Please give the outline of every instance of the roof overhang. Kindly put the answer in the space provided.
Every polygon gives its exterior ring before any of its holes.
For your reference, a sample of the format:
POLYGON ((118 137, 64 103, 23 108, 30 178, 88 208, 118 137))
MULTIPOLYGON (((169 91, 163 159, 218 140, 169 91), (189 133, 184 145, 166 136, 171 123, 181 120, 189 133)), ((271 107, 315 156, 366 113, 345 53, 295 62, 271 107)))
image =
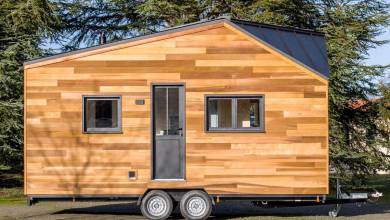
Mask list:
POLYGON ((26 62, 24 62, 24 68, 27 69, 41 66, 64 61, 71 60, 100 53, 116 50, 132 46, 139 45, 156 41, 170 38, 187 34, 195 33, 200 31, 204 31, 213 28, 223 27, 223 23, 228 20, 224 18, 214 20, 210 21, 204 21, 196 22, 189 24, 178 26, 166 29, 160 32, 127 39, 105 44, 90 47, 62 53, 46 57, 34 59, 26 62))

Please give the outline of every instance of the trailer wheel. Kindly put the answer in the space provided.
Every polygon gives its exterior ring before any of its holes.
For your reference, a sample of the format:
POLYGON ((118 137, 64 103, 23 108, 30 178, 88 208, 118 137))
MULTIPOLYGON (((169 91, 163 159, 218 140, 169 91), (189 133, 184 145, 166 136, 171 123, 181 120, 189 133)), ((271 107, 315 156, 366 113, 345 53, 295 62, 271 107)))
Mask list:
POLYGON ((194 220, 200 220, 207 219, 211 213, 212 209, 212 203, 210 198, 208 194, 203 191, 197 190, 193 190, 188 192, 181 198, 180 205, 180 209, 181 213, 185 219, 194 220))
POLYGON ((173 203, 171 198, 166 192, 159 190, 153 190, 149 192, 148 192, 146 196, 142 199, 141 206, 141 211, 144 217, 148 219, 155 220, 167 219, 171 214, 173 209, 173 203))
POLYGON ((329 217, 335 218, 336 216, 337 218, 337 213, 334 211, 329 211, 329 217))

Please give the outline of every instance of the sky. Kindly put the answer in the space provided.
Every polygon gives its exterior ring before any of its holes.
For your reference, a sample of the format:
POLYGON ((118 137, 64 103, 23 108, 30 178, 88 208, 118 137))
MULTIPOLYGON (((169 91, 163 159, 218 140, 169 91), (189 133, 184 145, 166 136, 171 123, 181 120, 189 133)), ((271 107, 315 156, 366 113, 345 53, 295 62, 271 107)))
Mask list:
MULTIPOLYGON (((390 65, 390 42, 386 44, 376 48, 369 51, 369 55, 368 57, 367 64, 371 64, 373 65, 377 64, 382 65, 390 65)), ((380 40, 390 40, 390 27, 387 27, 384 31, 384 33, 377 38, 380 40)), ((383 79, 386 83, 390 83, 390 70, 389 69, 383 79)), ((390 0, 389 0, 384 1, 390 4, 390 0)))
MULTIPOLYGON (((369 58, 367 62, 370 64, 377 64, 386 65, 390 64, 390 42, 386 44, 376 48, 369 51, 369 58)), ((378 39, 383 40, 390 40, 390 27, 388 27, 382 35, 378 37, 378 39)), ((388 0, 389 2, 390 4, 390 0, 388 0)))

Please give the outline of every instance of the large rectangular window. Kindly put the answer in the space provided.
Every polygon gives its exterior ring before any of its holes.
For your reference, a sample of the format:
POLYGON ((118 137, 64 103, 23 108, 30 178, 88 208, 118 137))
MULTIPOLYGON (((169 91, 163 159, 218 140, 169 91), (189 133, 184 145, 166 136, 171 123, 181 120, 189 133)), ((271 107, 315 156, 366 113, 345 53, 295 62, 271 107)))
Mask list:
POLYGON ((121 133, 121 96, 83 96, 83 131, 86 133, 121 133))
POLYGON ((241 132, 239 131, 248 132, 264 132, 264 100, 263 96, 253 96, 249 95, 231 96, 228 95, 224 96, 208 95, 205 100, 206 104, 206 130, 209 131, 221 132, 226 131, 241 132))

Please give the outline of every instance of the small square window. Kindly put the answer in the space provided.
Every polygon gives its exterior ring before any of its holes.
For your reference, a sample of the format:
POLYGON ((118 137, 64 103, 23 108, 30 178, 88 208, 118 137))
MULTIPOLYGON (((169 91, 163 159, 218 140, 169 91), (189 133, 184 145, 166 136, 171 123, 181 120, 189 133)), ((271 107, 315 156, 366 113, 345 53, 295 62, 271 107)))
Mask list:
POLYGON ((121 133, 121 97, 117 96, 113 97, 111 96, 83 96, 83 131, 86 133, 121 133))
POLYGON ((233 96, 225 95, 221 96, 215 95, 208 95, 205 100, 206 104, 206 130, 214 132, 264 132, 264 105, 263 96, 255 96, 247 95, 233 96))

